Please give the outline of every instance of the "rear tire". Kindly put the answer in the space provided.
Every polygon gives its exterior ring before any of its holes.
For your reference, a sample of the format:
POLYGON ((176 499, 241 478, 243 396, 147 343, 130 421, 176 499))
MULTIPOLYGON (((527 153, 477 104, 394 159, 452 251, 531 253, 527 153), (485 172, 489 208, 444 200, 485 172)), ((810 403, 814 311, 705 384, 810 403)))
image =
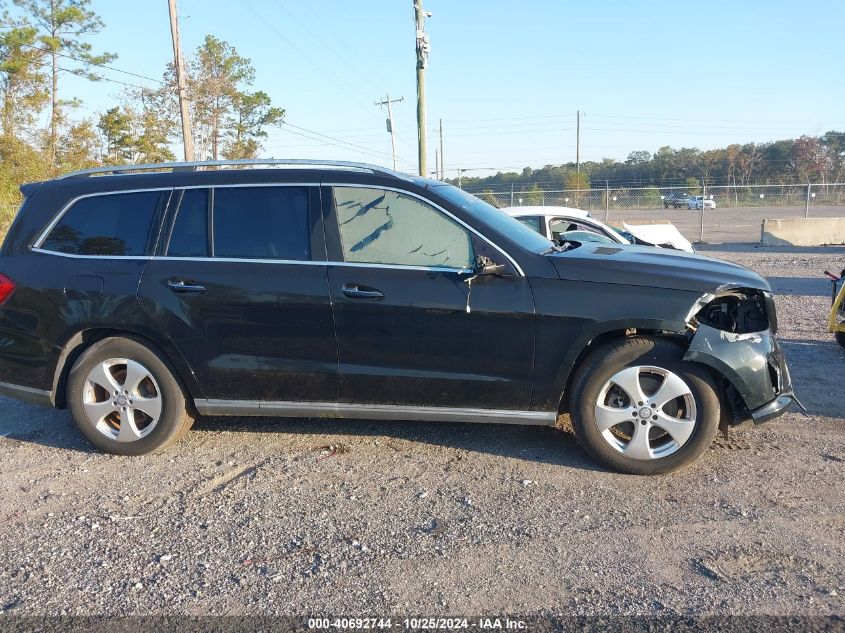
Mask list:
POLYGON ((576 437, 589 454, 606 465, 621 472, 643 475, 668 473, 689 466, 707 450, 718 430, 721 408, 717 387, 706 368, 682 360, 684 350, 668 339, 635 337, 611 342, 598 349, 585 360, 574 377, 570 399, 570 411, 576 437))
POLYGON ((140 455, 162 451, 182 437, 190 428, 194 420, 185 391, 176 377, 176 373, 164 357, 137 339, 125 337, 110 337, 94 343, 77 360, 70 371, 67 387, 68 406, 79 429, 90 442, 105 452, 121 455, 140 455))
POLYGON ((835 338, 839 345, 845 348, 845 332, 836 332, 835 334, 835 338))

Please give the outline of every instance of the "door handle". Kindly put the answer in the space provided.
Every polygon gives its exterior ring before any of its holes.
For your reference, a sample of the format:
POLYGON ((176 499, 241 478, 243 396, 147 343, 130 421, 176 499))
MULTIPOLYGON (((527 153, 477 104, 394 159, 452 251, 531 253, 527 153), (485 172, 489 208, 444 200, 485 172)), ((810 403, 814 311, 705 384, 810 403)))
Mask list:
POLYGON ((346 297, 356 299, 374 300, 376 301, 384 299, 384 293, 374 288, 353 283, 344 284, 342 291, 346 297))
POLYGON ((200 294, 206 292, 206 287, 202 285, 191 283, 187 283, 183 280, 171 280, 167 282, 170 290, 179 294, 186 294, 190 293, 195 294, 200 294))

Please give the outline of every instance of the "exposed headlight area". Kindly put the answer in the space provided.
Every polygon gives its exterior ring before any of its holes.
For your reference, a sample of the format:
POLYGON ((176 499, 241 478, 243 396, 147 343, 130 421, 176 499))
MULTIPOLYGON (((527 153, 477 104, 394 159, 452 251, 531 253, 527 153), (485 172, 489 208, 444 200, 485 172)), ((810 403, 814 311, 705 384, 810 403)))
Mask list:
POLYGON ((737 334, 760 332, 767 330, 776 331, 776 317, 771 293, 755 289, 732 289, 714 295, 707 295, 704 299, 704 306, 699 308, 690 321, 690 325, 695 329, 700 325, 706 325, 721 331, 737 334))

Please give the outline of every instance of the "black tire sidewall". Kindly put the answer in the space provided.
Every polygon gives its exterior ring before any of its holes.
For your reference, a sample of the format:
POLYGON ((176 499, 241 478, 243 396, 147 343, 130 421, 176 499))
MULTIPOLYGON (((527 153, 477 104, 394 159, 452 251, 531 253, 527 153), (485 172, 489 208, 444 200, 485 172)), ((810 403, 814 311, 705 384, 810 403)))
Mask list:
POLYGON ((578 438, 596 458, 612 467, 633 474, 660 474, 680 469, 692 463, 710 446, 718 429, 721 410, 721 406, 717 390, 708 372, 703 368, 682 360, 683 351, 679 346, 667 341, 641 338, 608 345, 596 351, 585 364, 576 380, 571 405, 573 427, 578 438), (659 367, 670 371, 681 377, 689 386, 696 404, 697 422, 691 438, 677 451, 667 457, 651 460, 636 460, 625 456, 614 449, 604 440, 595 422, 594 406, 603 385, 615 374, 622 369, 638 365, 659 367))
POLYGON ((174 376, 174 372, 160 355, 135 339, 120 337, 111 337, 95 343, 82 354, 71 369, 67 385, 67 398, 68 406, 79 429, 90 442, 106 452, 124 455, 139 455, 155 452, 176 439, 183 430, 187 413, 185 395, 181 386, 174 376), (82 404, 85 381, 91 369, 98 363, 111 358, 125 358, 137 361, 148 369, 157 383, 163 399, 162 413, 157 424, 149 434, 134 442, 118 442, 102 435, 88 419, 82 404))

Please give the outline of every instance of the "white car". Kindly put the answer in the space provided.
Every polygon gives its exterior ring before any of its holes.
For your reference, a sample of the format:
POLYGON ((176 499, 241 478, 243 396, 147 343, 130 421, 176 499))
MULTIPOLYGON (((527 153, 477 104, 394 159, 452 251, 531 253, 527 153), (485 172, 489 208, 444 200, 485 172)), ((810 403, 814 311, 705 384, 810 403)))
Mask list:
POLYGON ((603 242, 608 243, 645 245, 694 252, 692 244, 682 236, 675 226, 670 223, 639 225, 631 225, 623 223, 624 231, 620 231, 590 216, 588 212, 575 208, 552 206, 522 206, 502 208, 503 211, 552 241, 603 242))
POLYGON ((688 199, 688 209, 694 209, 701 210, 702 208, 707 209, 716 209, 716 205, 715 201, 711 198, 704 198, 701 196, 693 196, 688 199))

